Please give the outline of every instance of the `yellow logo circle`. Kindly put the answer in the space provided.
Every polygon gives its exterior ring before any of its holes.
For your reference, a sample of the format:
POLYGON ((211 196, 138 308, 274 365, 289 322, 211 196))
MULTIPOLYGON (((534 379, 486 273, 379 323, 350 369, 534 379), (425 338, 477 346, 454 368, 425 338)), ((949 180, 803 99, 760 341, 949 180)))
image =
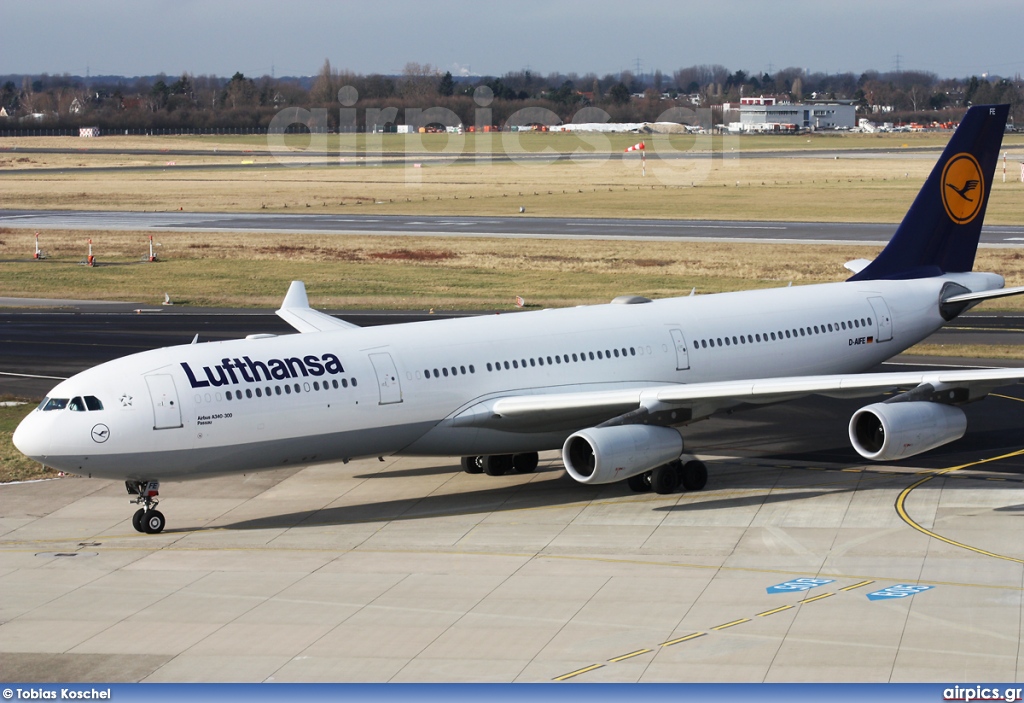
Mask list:
POLYGON ((978 161, 970 153, 959 153, 952 157, 944 167, 940 184, 942 201, 948 216, 957 224, 963 225, 972 221, 980 211, 985 195, 985 183, 978 161))

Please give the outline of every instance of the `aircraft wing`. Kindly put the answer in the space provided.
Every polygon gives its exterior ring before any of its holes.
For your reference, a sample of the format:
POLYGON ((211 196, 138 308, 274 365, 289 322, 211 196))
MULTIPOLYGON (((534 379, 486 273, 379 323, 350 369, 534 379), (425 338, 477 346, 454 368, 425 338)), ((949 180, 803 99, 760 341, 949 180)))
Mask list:
POLYGON ((1024 368, 1007 368, 785 377, 628 388, 617 390, 510 396, 483 401, 461 412, 452 419, 453 426, 482 427, 512 431, 534 431, 540 427, 552 429, 578 428, 610 421, 615 424, 650 421, 656 415, 658 424, 681 424, 746 404, 771 404, 814 394, 839 398, 868 397, 889 392, 921 389, 922 400, 935 400, 938 394, 949 394, 957 402, 980 399, 996 388, 1024 381, 1024 368))
POLYGON ((276 310, 276 314, 301 333, 305 333, 354 328, 358 326, 310 308, 303 281, 293 281, 290 286, 280 309, 276 310))

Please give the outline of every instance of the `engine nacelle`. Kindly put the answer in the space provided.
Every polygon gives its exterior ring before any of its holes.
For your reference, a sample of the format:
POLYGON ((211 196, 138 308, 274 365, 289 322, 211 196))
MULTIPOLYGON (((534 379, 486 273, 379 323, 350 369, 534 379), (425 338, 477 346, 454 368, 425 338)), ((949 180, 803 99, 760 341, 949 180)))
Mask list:
POLYGON ((850 420, 849 435, 852 445, 861 456, 870 460, 881 461, 896 460, 916 455, 960 438, 966 432, 967 422, 964 412, 957 407, 929 402, 908 401, 892 403, 879 403, 867 406, 857 411, 850 420))
POLYGON ((574 433, 564 443, 562 451, 563 462, 570 476, 582 484, 602 484, 623 480, 679 458, 683 448, 682 438, 678 431, 669 427, 642 425, 623 425, 603 428, 590 428, 574 433))

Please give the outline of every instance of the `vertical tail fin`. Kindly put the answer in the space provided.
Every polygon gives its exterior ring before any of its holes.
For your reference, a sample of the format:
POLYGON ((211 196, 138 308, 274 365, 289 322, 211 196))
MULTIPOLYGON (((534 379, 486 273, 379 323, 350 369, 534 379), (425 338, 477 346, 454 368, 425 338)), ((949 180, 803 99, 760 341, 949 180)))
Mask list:
POLYGON ((905 279, 929 277, 944 273, 970 271, 973 266, 996 164, 1009 109, 1008 105, 970 107, 891 240, 875 260, 848 280, 905 279))

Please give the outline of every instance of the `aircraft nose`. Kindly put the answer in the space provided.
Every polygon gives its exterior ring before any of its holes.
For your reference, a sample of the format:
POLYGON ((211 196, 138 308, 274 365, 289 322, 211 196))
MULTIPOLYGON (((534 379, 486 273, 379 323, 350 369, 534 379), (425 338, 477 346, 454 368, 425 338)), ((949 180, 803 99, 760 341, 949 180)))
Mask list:
POLYGON ((16 428, 12 438, 13 443, 20 452, 29 457, 35 459, 45 456, 46 442, 38 423, 34 422, 34 417, 30 414, 16 428))

